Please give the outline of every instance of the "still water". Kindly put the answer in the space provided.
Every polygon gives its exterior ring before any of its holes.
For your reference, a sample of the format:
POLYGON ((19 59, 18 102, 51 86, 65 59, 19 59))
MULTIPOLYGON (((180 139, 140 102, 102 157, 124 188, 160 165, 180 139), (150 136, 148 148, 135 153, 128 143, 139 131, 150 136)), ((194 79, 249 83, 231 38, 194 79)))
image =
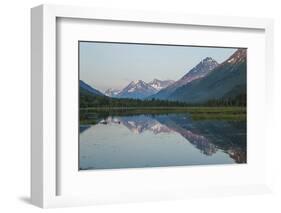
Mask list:
POLYGON ((100 120, 96 125, 80 125, 79 158, 79 164, 80 170, 103 169, 134 168, 172 166, 221 164, 246 163, 246 121, 200 120, 194 121, 188 114, 164 114, 162 115, 145 115, 123 116, 109 116, 100 120))

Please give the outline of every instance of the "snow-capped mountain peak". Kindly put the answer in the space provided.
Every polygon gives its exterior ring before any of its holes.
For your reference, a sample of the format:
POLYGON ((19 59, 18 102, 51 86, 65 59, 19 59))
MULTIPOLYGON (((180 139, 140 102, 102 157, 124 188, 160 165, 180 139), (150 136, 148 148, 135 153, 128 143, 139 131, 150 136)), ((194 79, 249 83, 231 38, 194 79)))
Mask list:
POLYGON ((169 86, 173 83, 175 82, 172 80, 166 80, 162 81, 157 79, 155 79, 150 82, 148 84, 158 91, 160 91, 160 90, 165 88, 169 86))
POLYGON ((187 84, 197 79, 203 78, 204 77, 214 70, 215 68, 219 66, 219 63, 212 58, 211 57, 207 57, 203 59, 197 64, 197 65, 190 70, 181 78, 170 85, 168 87, 161 90, 154 96, 152 97, 159 99, 164 99, 171 94, 177 89, 182 86, 187 84))
POLYGON ((123 98, 131 98, 142 99, 157 92, 157 90, 152 87, 148 84, 141 80, 136 80, 131 82, 123 89, 122 89, 118 95, 118 97, 123 98))
POLYGON ((111 89, 107 90, 105 94, 111 97, 126 98, 128 98, 143 99, 156 93, 162 89, 165 88, 175 82, 171 80, 166 80, 162 81, 162 80, 155 79, 148 83, 147 83, 142 80, 136 80, 132 81, 125 87, 121 90, 120 91, 111 89))
POLYGON ((130 83, 134 84, 138 84, 144 82, 141 80, 135 80, 130 83))
POLYGON ((203 75, 209 72, 219 65, 219 63, 210 57, 206 57, 198 64, 186 74, 183 78, 188 78, 193 77, 198 75, 203 74, 203 75))
POLYGON ((103 93, 107 96, 110 97, 116 97, 120 92, 120 90, 110 88, 108 89, 103 93))
POLYGON ((142 80, 135 80, 131 81, 128 85, 121 90, 111 89, 109 89, 105 91, 105 95, 110 96, 108 97, 125 98, 143 99, 156 93, 162 89, 165 88, 174 83, 174 81, 172 80, 165 80, 153 79, 151 82, 147 83, 142 80))
POLYGON ((180 86, 184 85, 192 81, 205 76, 220 64, 212 58, 211 57, 207 57, 205 58, 193 68, 185 75, 178 81, 176 83, 180 86))

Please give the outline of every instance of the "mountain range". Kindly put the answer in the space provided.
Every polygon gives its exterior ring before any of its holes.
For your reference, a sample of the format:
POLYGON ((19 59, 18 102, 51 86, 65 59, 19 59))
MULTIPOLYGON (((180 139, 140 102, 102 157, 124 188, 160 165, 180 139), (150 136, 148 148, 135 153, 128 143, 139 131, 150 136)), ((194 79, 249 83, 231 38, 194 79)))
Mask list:
POLYGON ((149 99, 167 100, 191 103, 204 103, 213 100, 230 100, 228 99, 236 100, 237 98, 241 99, 245 99, 246 95, 246 69, 247 49, 238 49, 226 60, 220 64, 210 57, 207 57, 201 61, 193 68, 186 73, 183 77, 176 81, 168 80, 163 81, 161 80, 155 79, 147 83, 142 80, 136 80, 131 82, 121 90, 110 89, 106 90, 104 94, 83 82, 84 81, 80 81, 80 87, 84 91, 90 92, 94 95, 103 95, 116 98, 149 99))
POLYGON ((124 98, 143 99, 148 97, 154 94, 175 82, 171 80, 166 80, 162 81, 157 79, 155 79, 150 82, 147 83, 141 80, 136 80, 131 82, 125 87, 121 90, 109 89, 105 91, 105 95, 110 96, 108 97, 124 98))

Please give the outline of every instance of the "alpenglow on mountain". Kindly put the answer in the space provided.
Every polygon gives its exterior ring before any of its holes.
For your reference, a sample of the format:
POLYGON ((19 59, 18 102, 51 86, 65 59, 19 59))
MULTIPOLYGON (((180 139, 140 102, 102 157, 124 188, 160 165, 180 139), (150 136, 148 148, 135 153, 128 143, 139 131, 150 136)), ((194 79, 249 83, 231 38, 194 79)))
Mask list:
POLYGON ((108 97, 124 98, 143 99, 156 93, 162 89, 165 88, 173 83, 175 81, 170 80, 166 80, 162 81, 157 79, 155 79, 148 83, 147 83, 141 80, 136 80, 129 83, 126 87, 121 90, 119 90, 109 89, 105 91, 105 95, 110 96, 108 97))
POLYGON ((204 59, 193 68, 189 71, 180 79, 164 89, 160 90, 159 92, 154 95, 153 94, 150 98, 162 99, 163 100, 167 99, 175 90, 184 85, 197 79, 203 78, 204 77, 208 74, 215 68, 219 65, 219 63, 210 57, 207 57, 204 59))

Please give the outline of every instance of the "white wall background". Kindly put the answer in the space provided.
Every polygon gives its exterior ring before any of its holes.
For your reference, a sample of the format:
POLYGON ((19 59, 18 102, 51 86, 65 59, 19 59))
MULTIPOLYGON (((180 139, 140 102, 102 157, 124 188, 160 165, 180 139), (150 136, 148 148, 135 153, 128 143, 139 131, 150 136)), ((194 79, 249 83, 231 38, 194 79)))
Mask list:
POLYGON ((1 126, 0 157, 1 166, 0 183, 0 212, 36 212, 41 210, 29 204, 29 197, 30 159, 29 155, 30 143, 30 23, 30 8, 44 3, 67 4, 85 6, 110 7, 115 8, 149 10, 168 12, 181 12, 195 14, 206 14, 259 17, 269 17, 275 19, 275 88, 274 94, 275 98, 275 121, 274 135, 271 142, 275 148, 272 154, 275 163, 272 167, 275 171, 275 189, 273 194, 269 195, 216 198, 207 198, 178 201, 161 202, 151 203, 125 204, 64 209, 46 210, 54 212, 66 211, 73 212, 79 211, 88 212, 157 212, 253 212, 280 212, 281 190, 281 169, 277 161, 281 162, 279 150, 281 146, 281 139, 278 135, 281 128, 279 121, 281 117, 281 64, 279 58, 281 58, 281 24, 280 1, 268 0, 253 1, 249 0, 234 0, 230 1, 222 0, 171 0, 167 1, 161 0, 82 0, 78 1, 70 0, 43 1, 35 0, 2 0, 0 10, 0 24, 1 28, 0 37, 0 62, 1 66, 0 87, 1 98, 0 111, 1 126))

